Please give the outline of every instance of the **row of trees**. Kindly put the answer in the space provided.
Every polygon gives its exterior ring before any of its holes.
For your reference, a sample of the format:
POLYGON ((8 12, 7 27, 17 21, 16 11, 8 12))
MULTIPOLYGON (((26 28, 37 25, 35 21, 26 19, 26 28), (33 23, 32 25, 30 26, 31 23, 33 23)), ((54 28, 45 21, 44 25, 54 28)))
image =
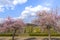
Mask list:
MULTIPOLYGON (((54 10, 55 11, 40 11, 36 13, 36 19, 32 20, 32 22, 30 23, 40 26, 42 33, 46 28, 48 30, 49 38, 49 40, 51 40, 50 31, 51 27, 52 28, 55 30, 60 31, 60 15, 58 15, 58 12, 54 10)), ((9 29, 13 29, 13 33, 12 40, 14 40, 14 38, 16 31, 22 29, 20 30, 24 29, 22 28, 26 26, 26 22, 25 24, 22 19, 18 19, 14 20, 13 18, 8 17, 4 22, 0 24, 0 32, 3 32, 8 30, 9 29)))

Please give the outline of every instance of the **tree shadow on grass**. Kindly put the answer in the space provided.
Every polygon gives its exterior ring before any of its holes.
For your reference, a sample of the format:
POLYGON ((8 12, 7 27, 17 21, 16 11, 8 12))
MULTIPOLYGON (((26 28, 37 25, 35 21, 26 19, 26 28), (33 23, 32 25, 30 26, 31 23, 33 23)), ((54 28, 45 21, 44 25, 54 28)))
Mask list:
MULTIPOLYGON (((51 38, 51 40, 60 40, 60 38, 51 38)), ((43 40, 50 40, 48 38, 44 38, 43 40)))
POLYGON ((23 39, 26 40, 38 40, 35 38, 26 38, 28 39, 23 39))

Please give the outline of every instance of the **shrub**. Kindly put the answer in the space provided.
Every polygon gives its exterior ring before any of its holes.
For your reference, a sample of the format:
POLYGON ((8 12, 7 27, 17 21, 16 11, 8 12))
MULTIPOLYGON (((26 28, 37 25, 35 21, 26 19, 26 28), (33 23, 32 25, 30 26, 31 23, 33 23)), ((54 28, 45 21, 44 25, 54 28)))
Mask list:
POLYGON ((60 33, 51 33, 51 36, 60 36, 60 33))
MULTIPOLYGON (((29 36, 48 36, 48 34, 46 33, 29 33, 29 36)), ((51 33, 51 36, 60 36, 60 34, 58 33, 51 33)))
MULTIPOLYGON (((1 34, 0 35, 1 36, 12 36, 12 33, 3 33, 1 34)), ((14 36, 19 36, 17 34, 14 36)))
POLYGON ((30 33, 29 36, 48 36, 48 34, 46 33, 30 33))

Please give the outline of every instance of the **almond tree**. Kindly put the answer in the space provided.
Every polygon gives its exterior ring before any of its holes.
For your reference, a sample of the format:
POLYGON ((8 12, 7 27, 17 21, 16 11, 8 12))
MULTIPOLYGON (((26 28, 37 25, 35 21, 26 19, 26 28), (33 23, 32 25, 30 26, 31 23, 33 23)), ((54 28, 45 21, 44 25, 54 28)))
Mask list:
POLYGON ((24 24, 23 20, 19 19, 16 19, 16 20, 10 17, 6 18, 6 19, 3 24, 4 25, 0 25, 2 26, 0 30, 5 31, 8 29, 13 29, 12 38, 12 40, 14 40, 15 34, 19 28, 20 29, 23 28, 25 26, 25 22, 24 24))
POLYGON ((21 19, 16 20, 12 25, 11 23, 10 27, 12 27, 14 29, 13 34, 12 40, 14 40, 14 38, 15 34, 18 29, 22 29, 23 28, 25 24, 24 23, 21 19))
POLYGON ((40 26, 42 29, 47 29, 49 38, 49 40, 51 40, 50 29, 51 27, 56 29, 57 28, 56 24, 57 26, 57 21, 60 20, 58 17, 57 13, 55 12, 57 11, 51 11, 49 12, 45 11, 41 11, 37 13, 37 16, 34 22, 33 23, 40 26))
POLYGON ((4 27, 3 25, 5 25, 0 23, 0 33, 3 33, 7 31, 6 27, 8 26, 4 27))
POLYGON ((8 25, 12 23, 10 19, 10 17, 7 18, 3 20, 5 21, 2 23, 0 23, 0 32, 6 32, 8 29, 8 25))

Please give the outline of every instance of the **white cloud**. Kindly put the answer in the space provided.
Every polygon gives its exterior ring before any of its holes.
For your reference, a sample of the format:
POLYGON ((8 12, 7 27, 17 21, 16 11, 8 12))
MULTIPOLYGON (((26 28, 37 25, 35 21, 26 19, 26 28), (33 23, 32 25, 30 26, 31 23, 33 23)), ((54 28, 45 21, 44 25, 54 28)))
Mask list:
POLYGON ((0 6, 0 12, 4 12, 4 8, 1 8, 0 6))
POLYGON ((0 5, 0 12, 3 12, 4 10, 3 5, 0 5))
POLYGON ((31 13, 31 15, 37 15, 35 13, 31 13))
MULTIPOLYGON (((20 4, 20 5, 27 2, 27 0, 0 0, 0 9, 6 9, 4 8, 9 9, 10 7, 12 11, 14 9, 16 5, 20 4)), ((2 11, 4 10, 0 10, 0 12, 2 11)))
POLYGON ((26 9, 22 11, 21 16, 18 17, 21 18, 23 19, 29 16, 35 16, 37 11, 41 11, 44 10, 49 11, 50 9, 50 8, 39 5, 38 5, 34 7, 30 6, 24 8, 26 9))
POLYGON ((53 5, 50 3, 45 3, 44 5, 49 6, 53 5))
POLYGON ((3 23, 4 21, 4 19, 2 18, 0 18, 0 23, 3 23))
POLYGON ((56 0, 44 0, 44 4, 43 2, 42 5, 50 7, 53 6, 53 5, 55 1, 56 0))
POLYGON ((15 5, 20 4, 22 4, 28 1, 26 0, 14 0, 13 3, 15 5))

